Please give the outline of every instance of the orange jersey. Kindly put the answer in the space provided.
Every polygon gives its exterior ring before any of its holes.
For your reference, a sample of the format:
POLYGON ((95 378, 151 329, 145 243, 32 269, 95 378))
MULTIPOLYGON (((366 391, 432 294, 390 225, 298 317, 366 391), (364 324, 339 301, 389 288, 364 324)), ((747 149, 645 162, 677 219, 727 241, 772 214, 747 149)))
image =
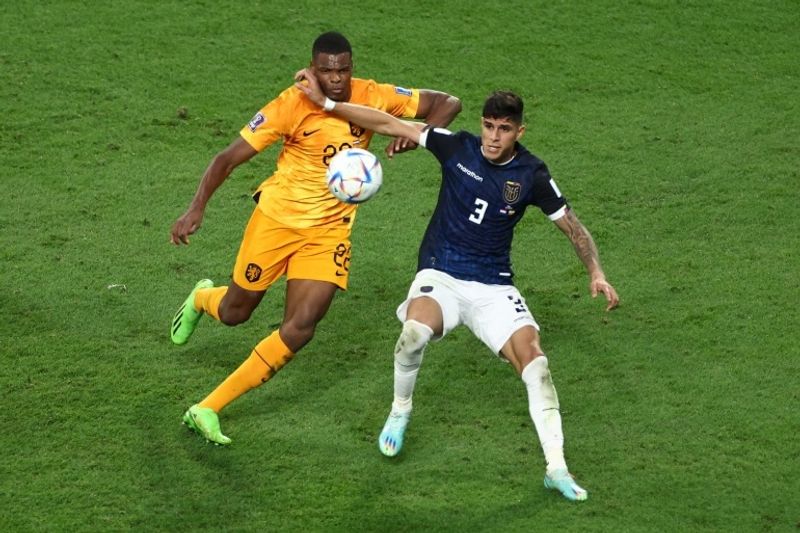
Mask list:
MULTIPOLYGON (((283 138, 283 146, 278 158, 276 171, 259 186, 259 207, 264 214, 286 226, 298 228, 342 226, 352 227, 358 206, 345 204, 336 199, 328 190, 325 177, 328 162, 338 151, 353 147, 367 149, 374 133, 320 108, 295 87, 290 87, 262 108, 239 133, 255 150, 261 151, 279 139, 283 138)), ((412 118, 416 115, 419 103, 419 91, 357 78, 352 78, 350 102, 376 108, 398 117, 412 118)))

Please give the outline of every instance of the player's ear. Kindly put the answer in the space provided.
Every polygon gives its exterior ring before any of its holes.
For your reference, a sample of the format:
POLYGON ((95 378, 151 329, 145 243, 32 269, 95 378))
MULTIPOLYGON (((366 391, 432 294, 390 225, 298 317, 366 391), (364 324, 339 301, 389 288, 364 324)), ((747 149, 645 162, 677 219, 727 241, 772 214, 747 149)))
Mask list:
POLYGON ((519 126, 516 137, 516 140, 518 140, 522 137, 526 130, 526 126, 523 124, 519 126))

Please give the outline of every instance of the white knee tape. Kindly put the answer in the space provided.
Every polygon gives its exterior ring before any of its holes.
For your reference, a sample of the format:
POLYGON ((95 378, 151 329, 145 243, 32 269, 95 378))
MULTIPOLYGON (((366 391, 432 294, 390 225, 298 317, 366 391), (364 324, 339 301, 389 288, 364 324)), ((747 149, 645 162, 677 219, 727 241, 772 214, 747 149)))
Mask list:
POLYGON ((527 387, 534 404, 544 409, 559 409, 559 404, 558 397, 552 380, 547 357, 543 355, 537 357, 524 368, 521 376, 527 387))
POLYGON ((401 334, 396 344, 394 352, 396 362, 400 365, 408 370, 413 370, 419 367, 423 356, 424 348, 433 336, 433 330, 424 324, 414 320, 408 320, 404 322, 401 334))

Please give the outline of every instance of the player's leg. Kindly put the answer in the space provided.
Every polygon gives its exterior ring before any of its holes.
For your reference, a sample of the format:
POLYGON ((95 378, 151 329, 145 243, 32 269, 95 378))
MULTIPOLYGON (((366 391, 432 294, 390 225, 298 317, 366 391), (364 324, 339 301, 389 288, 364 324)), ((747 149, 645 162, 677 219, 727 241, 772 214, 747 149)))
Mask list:
POLYGON ((326 314, 337 292, 339 287, 331 282, 308 279, 289 279, 287 283, 286 298, 284 316, 279 330, 281 338, 285 340, 287 346, 296 353, 313 338, 316 327, 326 314))
POLYGON ((218 413, 229 404, 247 392, 262 385, 268 381, 294 356, 294 352, 288 348, 281 338, 278 331, 274 331, 255 346, 248 358, 207 396, 199 403, 191 407, 184 416, 184 422, 211 442, 219 444, 230 444, 230 439, 221 433, 218 418, 218 413), (189 417, 194 422, 190 424, 189 417))
POLYGON ((438 302, 431 298, 422 296, 412 299, 408 306, 406 318, 394 349, 394 393, 393 408, 402 411, 411 411, 413 392, 426 345, 434 337, 441 337, 443 332, 443 319, 442 310, 438 302))
POLYGON ((588 493, 576 483, 568 471, 563 452, 564 440, 558 397, 552 379, 547 358, 540 347, 538 330, 534 327, 528 324, 514 332, 500 351, 509 360, 520 375, 527 389, 529 413, 536 429, 545 457, 547 465, 544 483, 547 488, 558 490, 567 499, 578 501, 587 499, 588 493))
POLYGON ((413 393, 425 348, 434 335, 440 336, 442 332, 442 313, 438 303, 433 299, 426 297, 419 297, 411 300, 401 332, 394 349, 394 396, 391 409, 378 440, 379 450, 386 456, 395 456, 402 450, 405 431, 411 416, 413 393))
POLYGON ((415 386, 426 345, 433 339, 439 339, 459 324, 458 302, 447 284, 452 278, 443 273, 431 270, 423 270, 418 273, 409 290, 407 298, 398 308, 397 315, 404 325, 394 349, 394 396, 390 413, 378 438, 378 448, 385 456, 396 456, 402 449, 406 429, 409 422, 413 404, 412 399, 415 386))
POLYGON ((568 473, 563 452, 563 435, 558 398, 550 373, 547 358, 540 346, 538 326, 524 299, 513 285, 499 287, 495 285, 472 285, 461 289, 462 293, 470 295, 470 313, 464 316, 465 323, 492 351, 509 361, 521 377, 527 389, 529 413, 536 429, 547 463, 546 487, 558 489, 567 498, 573 500, 586 500, 586 491, 579 487, 568 473))
POLYGON ((200 408, 209 421, 208 425, 201 428, 200 432, 209 440, 221 444, 226 444, 231 441, 220 432, 216 414, 229 404, 247 392, 267 382, 293 358, 297 351, 310 341, 313 336, 317 323, 323 318, 331 303, 338 287, 330 283, 312 280, 288 280, 284 319, 279 330, 274 331, 255 346, 249 357, 202 401, 190 409, 185 416, 193 416, 193 409, 200 408))
POLYGON ((214 287, 212 281, 206 279, 198 282, 174 316, 170 331, 172 342, 179 345, 186 344, 204 313, 227 325, 233 326, 247 321, 262 299, 267 288, 286 271, 286 254, 292 250, 287 244, 291 244, 291 239, 275 239, 276 233, 281 231, 275 228, 259 209, 255 207, 244 233, 234 268, 234 279, 230 286, 214 287), (264 243, 269 243, 270 249, 264 250, 264 243))
POLYGON ((265 290, 255 291, 243 289, 233 282, 228 286, 214 287, 211 280, 205 279, 199 281, 174 316, 172 325, 171 336, 173 343, 180 345, 185 344, 195 329, 200 318, 206 313, 218 321, 230 326, 234 326, 247 321, 258 306, 265 294, 265 290))
MULTIPOLYGON (((195 300, 201 309, 226 324, 233 325, 246 321, 259 304, 268 288, 287 271, 287 266, 292 253, 301 245, 295 232, 277 227, 256 209, 248 225, 233 272, 233 280, 229 286, 199 292, 195 300)), ((241 395, 269 380, 294 354, 282 341, 276 330, 257 344, 245 361, 204 399, 188 409, 184 416, 184 422, 207 439, 218 444, 227 444, 231 441, 220 431, 218 416, 219 411, 241 395)))
MULTIPOLYGON (((211 442, 218 444, 228 444, 232 441, 221 432, 218 416, 220 410, 241 395, 267 381, 291 356, 288 350, 275 332, 257 345, 246 360, 202 401, 190 407, 184 415, 183 422, 211 442), (261 355, 262 351, 269 354, 282 353, 286 355, 277 355, 275 360, 270 360, 261 355)), ((236 313, 246 313, 248 317, 257 306, 266 291, 247 291, 232 281, 225 294, 225 298, 218 298, 216 305, 216 318, 220 319, 220 315, 225 316, 225 300, 230 306, 232 301, 236 313)))
MULTIPOLYGON (((317 325, 325 315, 338 289, 347 287, 350 246, 349 231, 311 230, 302 231, 273 229, 269 233, 267 241, 274 248, 257 255, 240 253, 234 273, 234 282, 255 289, 268 286, 284 272, 288 277, 283 320, 280 327, 256 345, 248 358, 210 394, 197 405, 210 418, 215 418, 223 408, 245 393, 269 381, 313 336, 317 325)), ((222 444, 230 441, 227 437, 217 439, 212 431, 200 431, 207 439, 222 444)))
POLYGON ((563 450, 564 439, 560 415, 560 407, 557 394, 549 369, 549 363, 540 346, 538 332, 533 326, 527 326, 516 330, 501 350, 502 355, 511 362, 525 384, 528 395, 529 411, 545 455, 548 471, 566 468, 563 450))

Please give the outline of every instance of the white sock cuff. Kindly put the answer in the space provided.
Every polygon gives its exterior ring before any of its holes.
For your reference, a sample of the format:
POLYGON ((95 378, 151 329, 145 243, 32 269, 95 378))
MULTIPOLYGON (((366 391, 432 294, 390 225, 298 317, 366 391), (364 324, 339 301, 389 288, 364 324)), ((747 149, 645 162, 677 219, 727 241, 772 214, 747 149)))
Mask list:
POLYGON ((395 367, 395 375, 417 371, 421 363, 425 347, 430 340, 433 334, 433 330, 428 326, 420 322, 413 320, 408 320, 404 322, 402 331, 396 343, 394 351, 395 367))
POLYGON ((421 322, 411 319, 407 319, 403 325, 404 329, 407 327, 414 330, 424 337, 426 342, 432 338, 434 332, 429 326, 421 322))
POLYGON ((521 375, 522 380, 527 384, 532 385, 541 381, 542 376, 549 372, 549 365, 547 357, 544 354, 535 358, 522 370, 521 375))

